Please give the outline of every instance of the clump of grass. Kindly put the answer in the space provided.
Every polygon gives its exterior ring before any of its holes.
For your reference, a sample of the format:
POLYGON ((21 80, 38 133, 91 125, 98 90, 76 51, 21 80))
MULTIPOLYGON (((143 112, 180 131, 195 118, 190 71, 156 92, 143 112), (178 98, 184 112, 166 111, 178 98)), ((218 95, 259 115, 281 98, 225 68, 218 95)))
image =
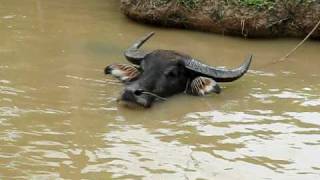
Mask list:
MULTIPOLYGON (((260 9, 273 9, 276 3, 276 0, 224 0, 227 4, 232 3, 230 4, 245 6, 254 7, 260 9)), ((177 3, 181 5, 190 9, 194 9, 199 5, 202 0, 175 0, 177 3)), ((308 4, 316 2, 318 0, 289 0, 289 2, 293 2, 299 4, 308 4)), ((159 6, 164 5, 174 0, 152 0, 154 5, 157 6, 159 6)))
MULTIPOLYGON (((177 3, 181 5, 190 9, 192 9, 196 8, 198 4, 201 0, 175 0, 177 3)), ((161 6, 166 4, 174 0, 152 0, 152 4, 156 7, 157 6, 161 6)))
POLYGON ((192 9, 196 8, 196 7, 198 4, 200 0, 177 0, 178 3, 188 8, 192 9))
MULTIPOLYGON (((276 1, 277 0, 234 0, 239 4, 244 6, 248 6, 255 7, 259 9, 265 8, 269 9, 273 9, 275 7, 276 1)), ((305 5, 313 3, 314 3, 318 0, 290 0, 287 2, 292 3, 298 5, 305 5)))
POLYGON ((154 0, 152 1, 151 1, 154 7, 158 7, 166 4, 170 2, 172 0, 154 0))
MULTIPOLYGON (((201 0, 176 0, 177 3, 187 8, 192 9, 196 8, 201 0)), ((164 5, 174 0, 153 0, 153 5, 158 6, 164 5)))
POLYGON ((266 8, 270 9, 274 7, 275 3, 275 0, 238 0, 239 5, 250 6, 258 8, 266 8))

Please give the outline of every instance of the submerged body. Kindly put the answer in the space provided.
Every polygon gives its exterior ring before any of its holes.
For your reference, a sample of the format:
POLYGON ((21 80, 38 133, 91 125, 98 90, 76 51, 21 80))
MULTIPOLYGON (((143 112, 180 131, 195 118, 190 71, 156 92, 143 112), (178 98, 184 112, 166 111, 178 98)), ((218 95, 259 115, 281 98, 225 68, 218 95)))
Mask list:
POLYGON ((144 52, 138 49, 141 45, 151 37, 154 33, 150 33, 133 44, 129 49, 125 51, 125 58, 136 66, 119 64, 110 65, 105 68, 105 73, 113 75, 120 80, 125 83, 125 87, 121 95, 121 100, 124 101, 137 104, 146 107, 150 107, 156 99, 162 99, 183 92, 193 95, 205 95, 209 93, 220 93, 221 89, 218 84, 218 82, 230 82, 239 78, 245 74, 249 68, 252 57, 251 55, 238 69, 228 70, 215 68, 204 64, 184 54, 169 50, 156 50, 149 53, 144 52))

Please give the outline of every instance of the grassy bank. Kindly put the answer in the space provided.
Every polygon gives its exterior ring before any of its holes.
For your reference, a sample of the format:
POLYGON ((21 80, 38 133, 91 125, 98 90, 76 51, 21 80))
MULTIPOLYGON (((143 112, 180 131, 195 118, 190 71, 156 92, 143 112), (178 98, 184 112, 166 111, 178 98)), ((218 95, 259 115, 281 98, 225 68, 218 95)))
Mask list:
MULTIPOLYGON (((270 9, 275 7, 276 1, 277 0, 223 0, 228 4, 230 4, 242 6, 248 6, 258 8, 263 8, 270 9)), ((179 4, 191 9, 196 8, 200 3, 201 5, 202 0, 176 0, 179 4)), ((305 5, 316 2, 318 0, 289 0, 288 2, 290 3, 303 4, 305 5)), ((158 5, 163 5, 172 1, 174 0, 152 0, 158 5)))
MULTIPOLYGON (((138 0, 121 0, 121 10, 130 18, 142 22, 164 26, 203 30, 217 33, 246 36, 247 37, 293 36, 296 37, 306 36, 320 19, 320 0, 138 0)), ((320 28, 311 36, 314 38, 320 38, 320 28)))

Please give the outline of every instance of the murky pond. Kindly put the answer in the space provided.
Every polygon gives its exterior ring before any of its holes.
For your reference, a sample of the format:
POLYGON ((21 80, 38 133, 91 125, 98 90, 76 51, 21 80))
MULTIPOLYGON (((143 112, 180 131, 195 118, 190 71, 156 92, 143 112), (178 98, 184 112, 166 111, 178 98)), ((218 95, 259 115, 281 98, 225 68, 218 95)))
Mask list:
POLYGON ((320 179, 320 79, 319 42, 309 41, 287 61, 267 66, 271 62, 281 57, 300 41, 295 39, 251 40, 183 30, 156 28, 135 23, 127 19, 120 13, 118 0, 0 0, 0 179, 111 179, 296 179, 320 179), (148 49, 173 49, 187 53, 212 65, 234 67, 241 63, 248 53, 252 52, 255 56, 252 69, 247 75, 234 83, 224 84, 222 94, 203 97, 193 97, 182 94, 171 98, 165 102, 156 104, 152 109, 128 109, 118 104, 116 100, 122 87, 115 79, 104 76, 103 69, 106 65, 116 62, 126 62, 122 55, 123 50, 136 38, 151 31, 156 31, 156 36, 144 47, 148 49))

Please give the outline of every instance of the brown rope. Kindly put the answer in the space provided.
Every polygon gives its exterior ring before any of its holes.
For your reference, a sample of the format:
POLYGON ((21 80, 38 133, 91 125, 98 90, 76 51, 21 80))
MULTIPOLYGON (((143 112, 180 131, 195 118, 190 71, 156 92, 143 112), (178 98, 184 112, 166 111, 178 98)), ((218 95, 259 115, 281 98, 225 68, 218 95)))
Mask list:
POLYGON ((259 69, 263 68, 267 66, 275 64, 281 62, 286 61, 289 56, 297 50, 300 46, 304 44, 313 33, 319 26, 320 24, 320 19, 319 21, 309 33, 304 39, 289 52, 284 56, 278 60, 271 62, 267 64, 262 67, 258 68, 259 69))

